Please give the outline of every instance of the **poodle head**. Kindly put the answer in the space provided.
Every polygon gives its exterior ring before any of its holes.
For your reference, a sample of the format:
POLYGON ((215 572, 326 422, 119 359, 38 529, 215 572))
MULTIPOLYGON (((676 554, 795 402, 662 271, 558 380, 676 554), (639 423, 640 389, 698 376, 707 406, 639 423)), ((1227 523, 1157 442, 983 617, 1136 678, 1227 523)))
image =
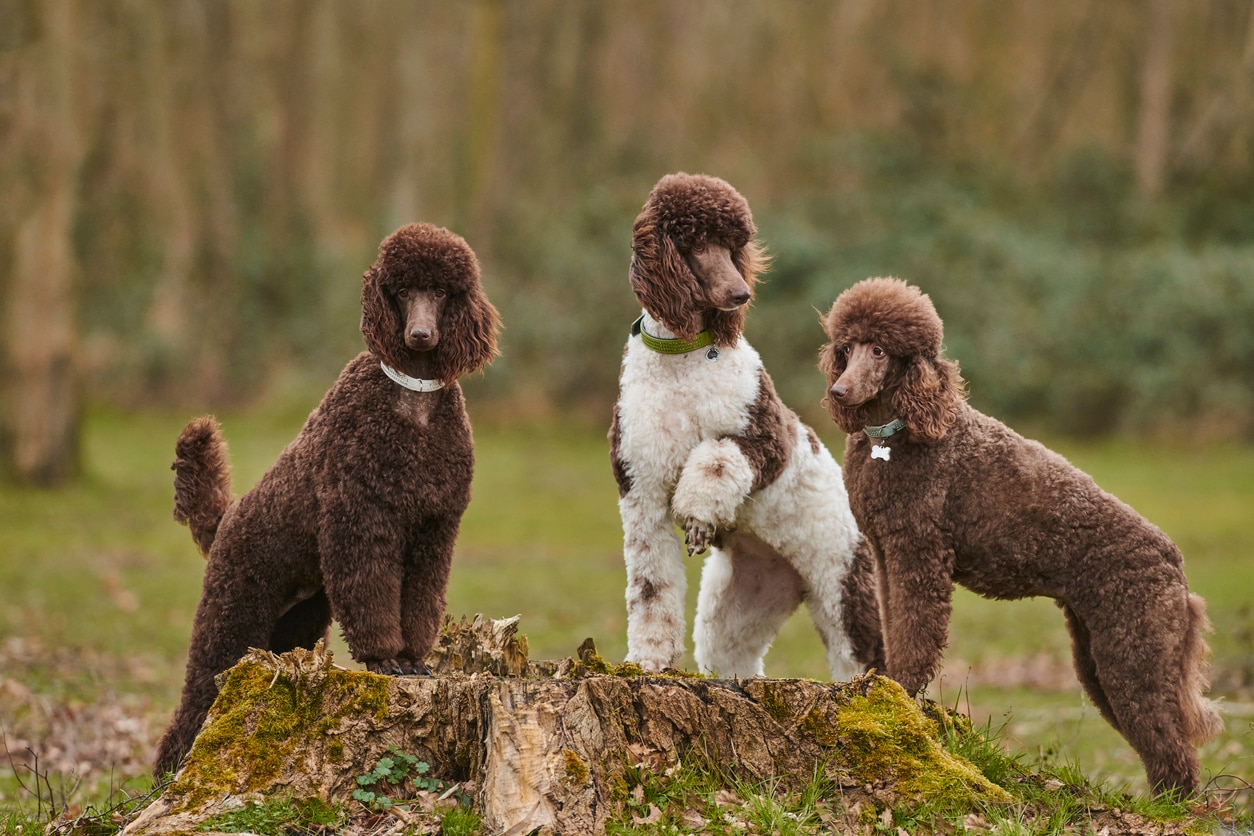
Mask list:
POLYGON ((821 351, 819 365, 827 379, 829 390, 825 403, 835 422, 847 433, 859 432, 867 425, 872 403, 883 407, 882 398, 890 398, 891 413, 905 422, 912 439, 926 443, 941 440, 955 421, 966 392, 956 363, 942 356, 943 325, 930 299, 917 288, 895 278, 870 278, 857 283, 839 295, 823 323, 829 341, 821 351))
POLYGON ((498 313, 482 290, 478 260, 468 244, 452 231, 423 222, 401 227, 382 241, 376 261, 363 275, 361 328, 367 348, 387 365, 404 372, 409 367, 420 347, 429 353, 434 376, 448 384, 465 374, 483 369, 498 353, 496 339, 500 324, 498 313), (424 291, 434 291, 439 300, 434 342, 427 336, 422 344, 406 337, 406 298, 424 291))
POLYGON ((707 327, 718 345, 732 345, 742 330, 746 311, 758 273, 766 267, 767 257, 754 240, 756 230, 747 200, 728 183, 716 177, 678 173, 665 175, 654 187, 633 225, 632 259, 629 273, 632 287, 642 307, 678 336, 689 339, 707 327))

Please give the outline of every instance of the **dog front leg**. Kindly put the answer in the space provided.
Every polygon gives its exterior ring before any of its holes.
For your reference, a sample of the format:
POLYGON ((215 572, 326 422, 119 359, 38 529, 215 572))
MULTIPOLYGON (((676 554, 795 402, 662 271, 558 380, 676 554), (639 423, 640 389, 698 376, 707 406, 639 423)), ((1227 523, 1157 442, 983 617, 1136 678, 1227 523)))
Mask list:
POLYGON ((741 505, 752 490, 755 475, 752 467, 738 445, 728 437, 701 443, 689 455, 677 484, 672 501, 672 509, 675 517, 683 522, 688 553, 692 555, 705 551, 713 541, 718 528, 732 525, 741 505))
POLYGON ((685 629, 684 605, 686 589, 683 555, 674 533, 664 496, 649 496, 638 486, 619 500, 624 530, 624 556, 627 573, 626 603, 628 620, 627 635, 628 650, 626 660, 640 664, 645 671, 656 672, 675 665, 684 651, 683 637, 685 629))
POLYGON ((879 542, 883 557, 880 567, 884 629, 885 661, 888 675, 901 684, 909 694, 916 695, 939 673, 947 640, 952 597, 954 554, 937 533, 931 536, 912 531, 899 537, 885 537, 879 542))
POLYGON ((318 539, 325 588, 335 620, 339 623, 353 658, 375 673, 393 673, 401 670, 397 660, 404 647, 401 623, 402 554, 398 544, 404 540, 392 520, 379 512, 367 513, 363 508, 335 507, 328 503, 324 516, 331 521, 344 520, 343 524, 324 524, 318 539))

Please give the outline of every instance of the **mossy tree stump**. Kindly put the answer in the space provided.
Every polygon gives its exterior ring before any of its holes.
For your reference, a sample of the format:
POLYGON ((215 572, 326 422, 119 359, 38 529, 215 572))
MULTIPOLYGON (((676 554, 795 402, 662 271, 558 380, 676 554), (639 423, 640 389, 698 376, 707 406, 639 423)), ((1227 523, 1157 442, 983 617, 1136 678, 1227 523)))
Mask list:
POLYGON ((222 677, 220 694, 181 772, 160 798, 126 829, 125 834, 185 832, 244 797, 314 798, 350 803, 357 776, 366 774, 393 747, 431 764, 431 774, 449 782, 473 782, 476 805, 488 832, 598 833, 627 799, 626 770, 643 761, 660 770, 680 760, 700 759, 743 781, 773 780, 783 788, 797 788, 821 770, 851 792, 874 791, 880 799, 947 796, 972 804, 1009 799, 1005 792, 939 746, 936 726, 894 682, 874 675, 835 685, 803 680, 718 680, 686 676, 645 676, 631 666, 609 667, 586 641, 577 660, 529 664, 524 637, 516 636, 517 618, 499 622, 477 617, 473 622, 449 623, 431 662, 435 676, 394 678, 336 668, 325 649, 278 655, 255 650, 222 677))

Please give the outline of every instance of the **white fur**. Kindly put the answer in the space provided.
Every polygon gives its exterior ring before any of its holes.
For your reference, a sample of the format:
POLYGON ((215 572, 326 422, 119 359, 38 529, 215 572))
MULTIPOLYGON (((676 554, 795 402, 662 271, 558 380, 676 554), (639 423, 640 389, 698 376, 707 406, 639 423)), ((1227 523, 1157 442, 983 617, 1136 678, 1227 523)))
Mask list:
MULTIPOLYGON (((683 652, 685 576, 683 566, 684 548, 673 527, 695 520, 716 526, 723 548, 711 548, 703 570, 694 629, 694 656, 701 671, 727 677, 763 676, 763 657, 784 621, 804 601, 825 644, 832 678, 844 680, 859 672, 841 621, 842 588, 859 536, 847 502, 840 467, 823 445, 813 451, 806 426, 794 417, 795 443, 779 478, 751 494, 754 473, 732 437, 743 434, 760 385, 761 357, 743 338, 711 360, 703 349, 679 356, 655 353, 636 336, 629 338, 623 361, 618 405, 619 457, 632 486, 620 501, 627 571, 628 659, 653 672, 675 664, 683 652)), ((664 327, 646 314, 644 324, 650 335, 669 336, 664 327)))

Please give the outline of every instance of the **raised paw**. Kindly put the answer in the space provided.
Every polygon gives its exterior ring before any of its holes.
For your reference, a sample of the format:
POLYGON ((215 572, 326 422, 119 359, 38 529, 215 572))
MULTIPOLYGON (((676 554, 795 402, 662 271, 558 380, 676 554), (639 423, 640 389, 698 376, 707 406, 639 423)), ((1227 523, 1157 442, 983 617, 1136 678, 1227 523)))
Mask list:
POLYGON ((685 526, 685 541, 688 555, 690 556, 698 554, 707 550, 713 541, 715 533, 715 526, 711 523, 698 520, 694 518, 689 518, 685 526))

